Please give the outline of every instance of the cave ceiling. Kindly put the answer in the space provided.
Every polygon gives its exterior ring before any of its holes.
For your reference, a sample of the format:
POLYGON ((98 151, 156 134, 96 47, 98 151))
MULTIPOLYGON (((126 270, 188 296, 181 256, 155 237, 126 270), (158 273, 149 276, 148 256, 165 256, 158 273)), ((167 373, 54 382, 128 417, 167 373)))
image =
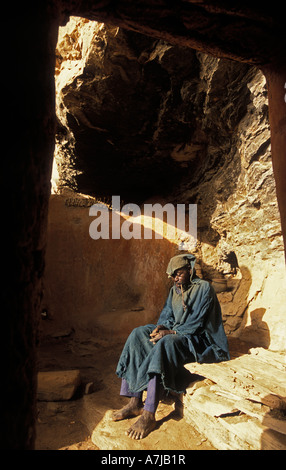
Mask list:
POLYGON ((282 2, 260 2, 238 1, 185 0, 173 2, 165 0, 140 0, 135 2, 131 0, 103 0, 99 1, 89 0, 60 0, 58 3, 60 10, 62 24, 66 23, 70 15, 81 16, 89 19, 112 24, 181 45, 187 46, 218 57, 224 57, 261 66, 277 62, 285 61, 284 54, 286 41, 284 32, 285 28, 285 17, 283 10, 282 2))
POLYGON ((81 192, 103 196, 118 193, 129 199, 142 201, 147 197, 159 194, 166 196, 174 187, 174 182, 180 182, 187 179, 195 185, 224 165, 227 159, 233 161, 233 136, 241 119, 245 114, 249 100, 249 92, 247 84, 255 68, 262 68, 280 62, 285 43, 283 19, 279 13, 279 6, 269 11, 269 4, 250 5, 246 2, 226 2, 192 1, 169 2, 165 1, 99 1, 81 0, 61 1, 61 21, 64 26, 72 15, 105 23, 112 31, 112 26, 120 26, 120 31, 115 41, 111 33, 103 38, 101 48, 105 48, 105 55, 101 64, 93 57, 93 66, 90 59, 82 74, 64 89, 62 102, 67 111, 64 127, 59 123, 57 136, 59 142, 65 142, 67 133, 72 132, 74 138, 72 162, 67 163, 75 172, 68 184, 81 192), (211 86, 207 74, 201 79, 205 66, 199 53, 204 53, 226 60, 225 65, 213 65, 215 72, 211 86), (205 114, 205 102, 211 112, 211 118, 205 114))

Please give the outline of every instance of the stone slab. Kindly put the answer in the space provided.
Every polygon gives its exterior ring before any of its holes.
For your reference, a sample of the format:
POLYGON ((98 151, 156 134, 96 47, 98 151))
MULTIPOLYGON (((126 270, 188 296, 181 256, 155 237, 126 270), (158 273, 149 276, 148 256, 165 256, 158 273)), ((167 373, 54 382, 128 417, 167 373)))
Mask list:
POLYGON ((74 395, 78 388, 81 383, 80 370, 66 370, 64 371, 40 372, 38 374, 38 382, 37 397, 39 401, 57 401, 70 400, 74 395))

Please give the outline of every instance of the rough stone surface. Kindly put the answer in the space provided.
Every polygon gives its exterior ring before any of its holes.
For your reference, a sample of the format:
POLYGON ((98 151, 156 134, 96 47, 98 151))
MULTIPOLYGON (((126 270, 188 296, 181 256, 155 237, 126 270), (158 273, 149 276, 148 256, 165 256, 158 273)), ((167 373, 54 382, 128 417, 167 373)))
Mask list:
POLYGON ((198 430, 208 436, 215 447, 222 450, 230 449, 243 450, 286 450, 285 391, 286 369, 285 354, 271 351, 261 348, 250 348, 247 354, 240 354, 231 349, 232 361, 215 364, 199 364, 193 363, 186 366, 189 371, 198 374, 206 379, 191 384, 186 393, 182 398, 186 416, 198 430))
POLYGON ((143 201, 155 194, 167 194, 180 180, 180 176, 185 169, 185 162, 194 157, 201 147, 201 143, 188 145, 193 132, 194 119, 189 96, 195 93, 198 85, 198 61, 193 50, 186 48, 177 48, 141 35, 81 19, 71 19, 67 26, 61 29, 57 51, 57 70, 56 81, 58 93, 58 118, 61 124, 57 137, 58 143, 57 152, 60 165, 60 183, 67 185, 83 193, 103 197, 118 194, 129 202, 143 201), (181 94, 186 95, 187 103, 183 101, 181 94))

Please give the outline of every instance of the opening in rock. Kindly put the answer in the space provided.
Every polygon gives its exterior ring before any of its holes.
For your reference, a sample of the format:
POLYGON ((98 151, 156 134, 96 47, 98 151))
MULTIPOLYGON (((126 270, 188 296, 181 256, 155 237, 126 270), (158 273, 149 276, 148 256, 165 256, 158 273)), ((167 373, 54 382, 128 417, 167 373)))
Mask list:
MULTIPOLYGON (((133 240, 90 240, 88 229, 90 224, 89 207, 96 200, 111 202, 112 195, 120 195, 122 203, 151 203, 198 204, 198 242, 195 250, 203 276, 216 283, 225 317, 225 323, 228 334, 238 336, 251 324, 251 312, 258 308, 265 309, 263 323, 269 325, 271 339, 264 344, 258 331, 256 341, 263 346, 282 346, 282 333, 277 322, 279 315, 271 316, 271 311, 281 311, 281 306, 273 306, 274 296, 267 293, 276 278, 277 289, 282 290, 283 245, 272 170, 268 106, 265 77, 257 68, 231 61, 214 58, 185 47, 179 47, 138 34, 85 19, 71 18, 66 27, 60 28, 56 69, 58 130, 55 158, 58 174, 50 204, 50 216, 46 291, 52 293, 47 301, 47 308, 53 316, 58 317, 59 302, 56 298, 66 294, 62 307, 75 322, 86 326, 96 315, 93 305, 98 305, 95 283, 104 291, 110 271, 125 276, 125 280, 112 278, 117 290, 133 304, 139 303, 147 284, 148 256, 157 260, 161 272, 170 254, 177 250, 176 246, 166 247, 166 241, 133 240), (130 286, 135 275, 142 280, 134 291, 130 286), (73 298, 69 300, 71 284, 65 277, 69 271, 71 277, 73 298), (81 319, 76 319, 81 304, 81 319)), ((107 289, 102 299, 109 295, 108 304, 114 307, 107 289)))
MULTIPOLYGON (((178 252, 178 245, 167 238, 147 240, 142 239, 92 239, 89 234, 91 205, 98 200, 110 204, 113 195, 119 195, 124 203, 135 203, 142 207, 145 203, 198 204, 197 245, 192 251, 197 256, 197 272, 214 285, 222 308, 225 330, 233 344, 237 339, 259 346, 276 350, 284 349, 285 327, 284 319, 285 288, 283 244, 272 169, 268 107, 265 77, 259 69, 251 66, 209 56, 186 47, 177 46, 118 28, 80 18, 71 18, 66 27, 61 28, 57 49, 56 81, 57 91, 57 133, 55 159, 56 176, 50 201, 43 308, 46 313, 41 325, 44 346, 48 336, 52 339, 54 349, 59 347, 58 337, 67 348, 73 348, 87 381, 92 377, 85 368, 88 363, 93 374, 96 368, 98 390, 104 390, 104 372, 99 365, 89 365, 97 355, 104 364, 103 350, 109 367, 115 357, 107 353, 111 337, 114 352, 134 326, 156 320, 168 292, 169 284, 165 271, 169 258, 178 252)), ((68 357, 62 357, 63 364, 69 368, 68 357)))

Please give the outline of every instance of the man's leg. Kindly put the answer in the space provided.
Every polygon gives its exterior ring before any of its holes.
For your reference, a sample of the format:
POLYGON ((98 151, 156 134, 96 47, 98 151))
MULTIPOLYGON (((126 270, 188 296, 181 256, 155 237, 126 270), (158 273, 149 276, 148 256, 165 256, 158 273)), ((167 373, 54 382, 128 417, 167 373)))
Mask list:
POLYGON ((147 389, 148 383, 148 379, 145 372, 146 366, 144 365, 148 364, 148 357, 154 347, 150 340, 150 334, 154 329, 156 325, 150 324, 149 325, 141 326, 134 329, 133 330, 128 337, 124 346, 117 365, 116 374, 121 378, 125 378, 128 382, 129 385, 132 390, 140 390, 147 389))
POLYGON ((146 410, 150 412, 155 414, 159 401, 160 377, 158 374, 154 374, 154 375, 150 380, 148 383, 147 394, 147 396, 144 405, 144 410, 146 410))
POLYGON ((160 377, 158 374, 154 374, 154 376, 148 381, 147 395, 142 415, 126 432, 129 437, 135 439, 142 439, 147 435, 156 427, 155 414, 159 401, 159 391, 160 385, 159 381, 160 377))
POLYGON ((142 415, 140 417, 127 431, 127 435, 134 439, 142 439, 156 427, 155 412, 158 404, 159 392, 159 382, 161 373, 167 372, 168 379, 174 390, 176 380, 175 378, 178 370, 186 361, 189 357, 191 359, 192 355, 189 350, 187 339, 176 335, 167 335, 158 341, 154 347, 150 356, 149 375, 152 373, 154 374, 148 384, 147 397, 142 415))
POLYGON ((135 328, 130 334, 125 344, 118 363, 116 371, 117 375, 122 378, 120 395, 130 397, 129 403, 120 410, 113 412, 112 419, 116 421, 140 415, 143 411, 142 392, 134 393, 130 391, 127 381, 122 377, 122 373, 128 366, 128 374, 132 381, 133 385, 136 381, 138 369, 154 346, 150 343, 150 334, 156 326, 151 324, 135 328))
POLYGON ((140 398, 142 401, 142 392, 134 392, 130 391, 127 381, 123 378, 121 382, 121 386, 120 393, 121 396, 129 397, 133 397, 140 398))
POLYGON ((129 403, 121 409, 112 413, 112 421, 117 421, 128 418, 134 417, 140 415, 143 411, 142 392, 131 392, 128 385, 127 381, 124 379, 122 379, 120 393, 121 396, 125 396, 130 398, 129 403))

